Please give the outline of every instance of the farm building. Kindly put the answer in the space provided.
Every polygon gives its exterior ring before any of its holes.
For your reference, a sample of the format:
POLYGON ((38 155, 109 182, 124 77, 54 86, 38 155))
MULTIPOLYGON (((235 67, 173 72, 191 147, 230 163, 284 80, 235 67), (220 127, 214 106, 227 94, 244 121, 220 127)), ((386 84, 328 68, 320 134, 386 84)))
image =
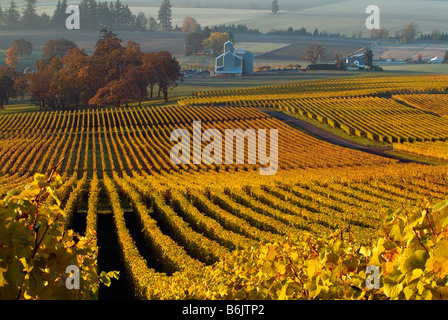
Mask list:
POLYGON ((38 71, 33 67, 27 67, 23 69, 23 74, 35 73, 38 71))
POLYGON ((433 64, 439 64, 443 63, 443 58, 441 57, 433 57, 435 58, 430 58, 428 61, 428 63, 433 64))
POLYGON ((365 60, 364 53, 360 53, 362 54, 356 54, 345 58, 345 62, 347 66, 348 70, 352 70, 365 69, 366 65, 365 64, 365 60), (357 66, 355 67, 351 67, 355 65, 357 66))
POLYGON ((248 76, 253 75, 254 71, 254 57, 252 53, 248 51, 242 49, 234 50, 234 46, 232 42, 228 41, 224 44, 224 53, 217 57, 215 61, 215 74, 218 76, 242 76, 240 75, 248 76))

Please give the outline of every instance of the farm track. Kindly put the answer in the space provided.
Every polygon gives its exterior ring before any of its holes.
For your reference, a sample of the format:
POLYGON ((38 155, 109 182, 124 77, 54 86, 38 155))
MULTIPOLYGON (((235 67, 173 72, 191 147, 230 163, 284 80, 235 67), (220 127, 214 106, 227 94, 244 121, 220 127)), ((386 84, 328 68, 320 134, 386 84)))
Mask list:
POLYGON ((308 134, 325 141, 334 144, 344 147, 392 159, 398 160, 402 163, 421 163, 417 161, 404 158, 386 153, 388 151, 393 151, 393 147, 375 147, 362 145, 335 135, 310 123, 288 115, 280 111, 269 109, 260 109, 260 110, 273 117, 293 127, 298 127, 308 134))

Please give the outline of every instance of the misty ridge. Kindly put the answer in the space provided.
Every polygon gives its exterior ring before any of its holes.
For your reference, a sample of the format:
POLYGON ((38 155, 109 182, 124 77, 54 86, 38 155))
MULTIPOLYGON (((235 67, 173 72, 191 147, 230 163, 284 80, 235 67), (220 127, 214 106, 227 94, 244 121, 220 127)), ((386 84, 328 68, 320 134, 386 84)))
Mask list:
MULTIPOLYGON (((298 29, 304 28, 311 31, 316 28, 350 36, 353 32, 359 33, 361 29, 365 30, 366 8, 371 5, 379 7, 381 15, 381 29, 388 30, 391 35, 398 31, 413 21, 417 24, 421 33, 431 33, 433 29, 437 29, 441 32, 448 33, 448 26, 446 13, 448 8, 448 0, 373 0, 318 0, 314 1, 296 0, 278 0, 278 12, 272 13, 273 0, 247 0, 243 1, 229 0, 170 0, 172 12, 173 26, 182 24, 184 18, 188 16, 195 18, 201 26, 213 26, 235 24, 235 25, 244 24, 250 29, 256 29, 263 33, 273 30, 285 30, 289 28, 298 29)), ((161 0, 119 0, 120 5, 129 9, 136 17, 140 12, 148 18, 157 18, 159 8, 162 2, 161 0)), ((38 15, 46 14, 51 17, 57 5, 58 0, 36 0, 35 9, 38 15)), ((18 13, 24 14, 26 0, 14 0, 18 13)), ((0 0, 0 7, 3 11, 8 10, 11 0, 0 0)), ((67 5, 79 5, 84 1, 78 0, 67 1, 67 5)), ((103 5, 112 1, 97 1, 103 5)), ((368 30, 363 34, 368 36, 368 30)))
MULTIPOLYGON (((272 1, 270 0, 248 0, 244 1, 230 0, 225 1, 217 0, 172 0, 171 3, 174 7, 219 8, 230 8, 251 9, 270 10, 272 1)), ((316 1, 294 0, 283 0, 281 2, 283 10, 298 10, 323 5, 345 2, 340 0, 320 0, 316 1)), ((130 6, 139 6, 158 7, 161 1, 157 0, 143 0, 139 1, 129 0, 131 1, 123 0, 121 2, 130 6)), ((36 3, 40 6, 56 6, 57 1, 47 1, 43 0, 36 3)), ((0 6, 4 7, 8 7, 10 2, 9 0, 0 0, 0 6)), ((24 0, 17 0, 16 3, 19 7, 24 6, 25 2, 24 0)), ((81 3, 81 0, 76 1, 67 1, 71 4, 75 5, 81 3)))
MULTIPOLYGON (((172 0, 171 4, 175 7, 204 8, 229 8, 248 9, 271 10, 272 0, 247 0, 243 1, 233 0, 172 0)), ((351 7, 354 1, 340 0, 318 0, 314 1, 302 0, 281 0, 279 2, 281 10, 286 10, 291 11, 330 5, 341 4, 339 5, 351 7)), ((141 6, 156 7, 160 5, 161 0, 122 0, 121 2, 130 6, 141 7, 141 6)), ((428 5, 428 2, 444 2, 448 4, 448 0, 435 0, 431 1, 419 0, 408 0, 407 2, 410 6, 415 5, 428 5)), ((37 6, 56 6, 57 1, 37 0, 37 6)), ((362 5, 369 4, 380 5, 387 2, 383 1, 375 1, 375 3, 370 3, 373 1, 358 0, 357 3, 362 3, 362 5)), ((0 6, 4 8, 9 6, 10 0, 0 0, 0 6)), ((17 0, 16 3, 18 7, 24 6, 25 2, 24 0, 17 0)), ((70 4, 76 5, 82 2, 80 0, 75 0, 67 2, 70 4)), ((389 1, 386 3, 399 3, 402 1, 389 1)))

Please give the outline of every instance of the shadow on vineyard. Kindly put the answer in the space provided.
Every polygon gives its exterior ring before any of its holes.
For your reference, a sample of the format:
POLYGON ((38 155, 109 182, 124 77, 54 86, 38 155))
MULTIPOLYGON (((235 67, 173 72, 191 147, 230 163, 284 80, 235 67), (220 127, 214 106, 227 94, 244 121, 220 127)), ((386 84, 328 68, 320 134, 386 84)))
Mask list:
POLYGON ((81 199, 73 214, 72 219, 68 227, 68 229, 72 229, 73 230, 81 235, 85 235, 86 229, 86 224, 88 205, 88 196, 89 196, 88 192, 83 192, 81 199))
MULTIPOLYGON (((153 207, 153 217, 157 222, 158 226, 163 234, 171 235, 169 236, 181 247, 183 247, 189 256, 197 260, 206 264, 211 264, 217 261, 210 261, 211 257, 206 257, 191 243, 175 228, 177 228, 176 224, 165 215, 164 212, 153 203, 146 199, 146 204, 153 207)), ((165 198, 163 203, 169 205, 169 201, 165 198)), ((193 233, 196 233, 195 229, 191 229, 193 233)), ((177 216, 177 212, 173 211, 177 216)), ((174 209, 171 206, 170 209, 174 209)))
POLYGON ((110 287, 100 286, 99 297, 100 300, 130 300, 135 299, 133 292, 132 280, 127 273, 122 258, 117 236, 112 212, 110 208, 105 191, 102 189, 100 192, 98 207, 98 225, 97 229, 98 245, 99 249, 98 254, 98 267, 100 271, 110 271, 115 270, 120 272, 119 279, 112 281, 110 287))
MULTIPOLYGON (((168 270, 166 266, 164 266, 162 261, 155 255, 154 251, 150 242, 141 231, 144 228, 141 222, 138 218, 137 214, 134 209, 124 211, 125 215, 126 226, 135 242, 136 247, 141 255, 146 261, 149 268, 153 268, 158 272, 165 273, 168 275, 172 275, 172 271, 168 270)), ((124 203, 122 199, 122 204, 124 203)))

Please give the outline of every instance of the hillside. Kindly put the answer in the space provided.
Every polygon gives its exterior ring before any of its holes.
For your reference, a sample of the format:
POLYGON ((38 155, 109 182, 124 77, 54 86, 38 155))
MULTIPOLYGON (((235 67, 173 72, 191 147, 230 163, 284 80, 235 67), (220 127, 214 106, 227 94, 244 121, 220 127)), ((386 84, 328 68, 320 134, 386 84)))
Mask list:
MULTIPOLYGON (((337 130, 348 139, 355 137, 365 142, 370 139, 381 146, 399 145, 416 159, 437 158, 445 153, 448 133, 444 128, 447 118, 440 116, 435 93, 444 98, 448 89, 446 76, 413 76, 334 79, 287 84, 201 92, 180 101, 178 105, 105 108, 4 114, 0 116, 0 148, 1 152, 0 191, 1 195, 32 182, 34 173, 57 167, 62 184, 55 190, 67 218, 66 227, 85 235, 94 234, 99 248, 97 262, 100 270, 120 270, 120 280, 100 290, 100 299, 205 299, 233 293, 214 288, 205 291, 203 280, 213 276, 217 266, 236 250, 245 250, 288 238, 308 235, 323 237, 343 229, 363 245, 372 245, 381 234, 379 228, 389 211, 398 208, 411 211, 425 199, 434 203, 444 199, 448 193, 446 164, 426 165, 383 156, 339 146, 314 137, 257 109, 279 110, 303 119, 321 122, 324 128, 337 130), (208 129, 215 129, 224 136, 227 129, 278 130, 277 140, 271 133, 265 143, 269 148, 263 157, 262 144, 243 143, 244 155, 233 142, 230 151, 236 161, 230 164, 218 150, 228 150, 224 139, 219 142, 216 131, 213 137, 213 153, 202 135, 200 145, 195 147, 194 121, 201 121, 201 135, 208 129), (190 163, 173 163, 172 150, 177 143, 171 134, 178 129, 184 129, 194 140, 188 145, 190 163), (262 160, 278 152, 278 170, 272 175, 261 175, 262 160), (249 164, 249 153, 256 154, 256 163, 249 164), (428 101, 434 105, 429 111, 424 108, 428 101), (199 151, 203 160, 195 165, 199 151)), ((242 131, 236 135, 245 141, 242 131)))

